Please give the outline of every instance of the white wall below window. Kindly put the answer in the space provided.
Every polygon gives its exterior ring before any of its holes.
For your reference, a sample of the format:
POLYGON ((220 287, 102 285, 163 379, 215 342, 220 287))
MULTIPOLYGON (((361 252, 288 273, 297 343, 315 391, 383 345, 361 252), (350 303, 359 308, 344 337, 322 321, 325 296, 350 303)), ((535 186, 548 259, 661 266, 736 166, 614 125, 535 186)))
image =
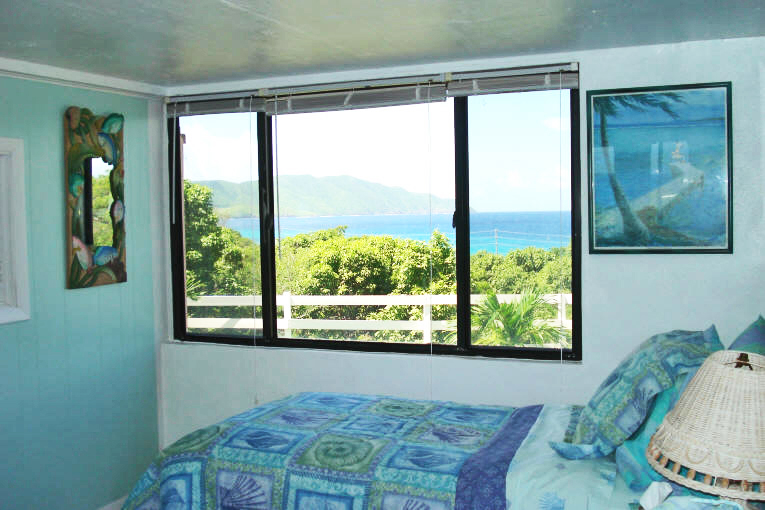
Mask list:
MULTIPOLYGON (((334 391, 376 393, 467 402, 521 405, 545 402, 584 402, 615 365, 644 339, 656 333, 674 329, 701 330, 714 323, 726 347, 765 307, 762 290, 765 286, 765 157, 762 144, 765 95, 765 38, 697 42, 479 61, 439 65, 441 71, 508 67, 571 61, 580 62, 581 117, 582 227, 582 310, 583 360, 581 364, 491 359, 290 349, 247 348, 165 342, 161 347, 162 425, 165 445, 186 433, 253 406, 256 396, 261 403, 301 391, 334 391), (589 255, 587 251, 587 181, 586 90, 711 82, 732 81, 734 240, 733 255, 589 255)), ((167 292, 167 278, 160 283, 159 292, 167 292)), ((409 75, 424 71, 413 67, 409 75)))

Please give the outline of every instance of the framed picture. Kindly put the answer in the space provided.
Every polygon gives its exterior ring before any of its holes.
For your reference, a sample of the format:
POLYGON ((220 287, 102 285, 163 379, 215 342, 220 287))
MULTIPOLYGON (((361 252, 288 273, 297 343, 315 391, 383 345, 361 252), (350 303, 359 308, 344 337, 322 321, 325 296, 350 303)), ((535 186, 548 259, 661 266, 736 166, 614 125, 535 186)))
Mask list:
POLYGON ((589 194, 589 253, 732 253, 732 185, 731 82, 643 88, 587 91, 589 194))

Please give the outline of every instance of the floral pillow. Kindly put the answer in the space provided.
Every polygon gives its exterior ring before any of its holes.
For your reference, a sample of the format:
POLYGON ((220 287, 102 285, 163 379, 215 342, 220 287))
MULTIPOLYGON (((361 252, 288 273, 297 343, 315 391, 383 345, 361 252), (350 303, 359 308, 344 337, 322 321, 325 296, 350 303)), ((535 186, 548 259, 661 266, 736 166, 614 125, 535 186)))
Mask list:
POLYGON ((610 454, 640 427, 650 410, 655 396, 674 385, 682 375, 699 366, 709 354, 724 348, 720 341, 715 327, 711 326, 705 331, 685 331, 677 330, 656 335, 645 341, 620 363, 601 385, 582 412, 570 442, 550 442, 551 446, 562 456, 569 459, 596 458, 610 454))
POLYGON ((736 338, 729 348, 731 350, 744 351, 758 354, 765 355, 765 319, 760 315, 757 320, 752 323, 749 327, 736 338))

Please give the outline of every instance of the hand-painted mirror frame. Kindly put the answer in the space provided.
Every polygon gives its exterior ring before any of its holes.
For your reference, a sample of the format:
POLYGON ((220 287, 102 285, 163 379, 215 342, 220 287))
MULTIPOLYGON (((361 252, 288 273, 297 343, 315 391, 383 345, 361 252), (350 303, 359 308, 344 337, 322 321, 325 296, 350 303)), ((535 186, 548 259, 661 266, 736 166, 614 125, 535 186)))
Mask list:
POLYGON ((126 262, 125 229, 123 115, 115 113, 97 117, 89 109, 72 106, 67 109, 64 116, 65 162, 66 184, 67 268, 66 286, 70 289, 91 287, 127 281, 126 262), (112 167, 108 178, 111 197, 109 212, 112 230, 112 246, 98 246, 86 243, 86 231, 93 228, 86 222, 92 222, 92 202, 86 200, 86 181, 90 179, 92 158, 100 158, 112 167))

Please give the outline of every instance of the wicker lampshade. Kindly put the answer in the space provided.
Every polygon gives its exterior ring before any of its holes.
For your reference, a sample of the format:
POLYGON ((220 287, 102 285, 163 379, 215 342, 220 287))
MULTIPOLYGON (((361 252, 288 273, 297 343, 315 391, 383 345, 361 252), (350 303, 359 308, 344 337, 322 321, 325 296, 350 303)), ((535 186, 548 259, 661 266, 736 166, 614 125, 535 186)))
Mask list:
POLYGON ((668 413, 652 438, 646 451, 646 456, 651 466, 663 476, 677 483, 702 492, 739 500, 765 500, 765 356, 748 353, 748 364, 741 363, 739 351, 718 351, 709 356, 692 379, 672 410, 668 413))

